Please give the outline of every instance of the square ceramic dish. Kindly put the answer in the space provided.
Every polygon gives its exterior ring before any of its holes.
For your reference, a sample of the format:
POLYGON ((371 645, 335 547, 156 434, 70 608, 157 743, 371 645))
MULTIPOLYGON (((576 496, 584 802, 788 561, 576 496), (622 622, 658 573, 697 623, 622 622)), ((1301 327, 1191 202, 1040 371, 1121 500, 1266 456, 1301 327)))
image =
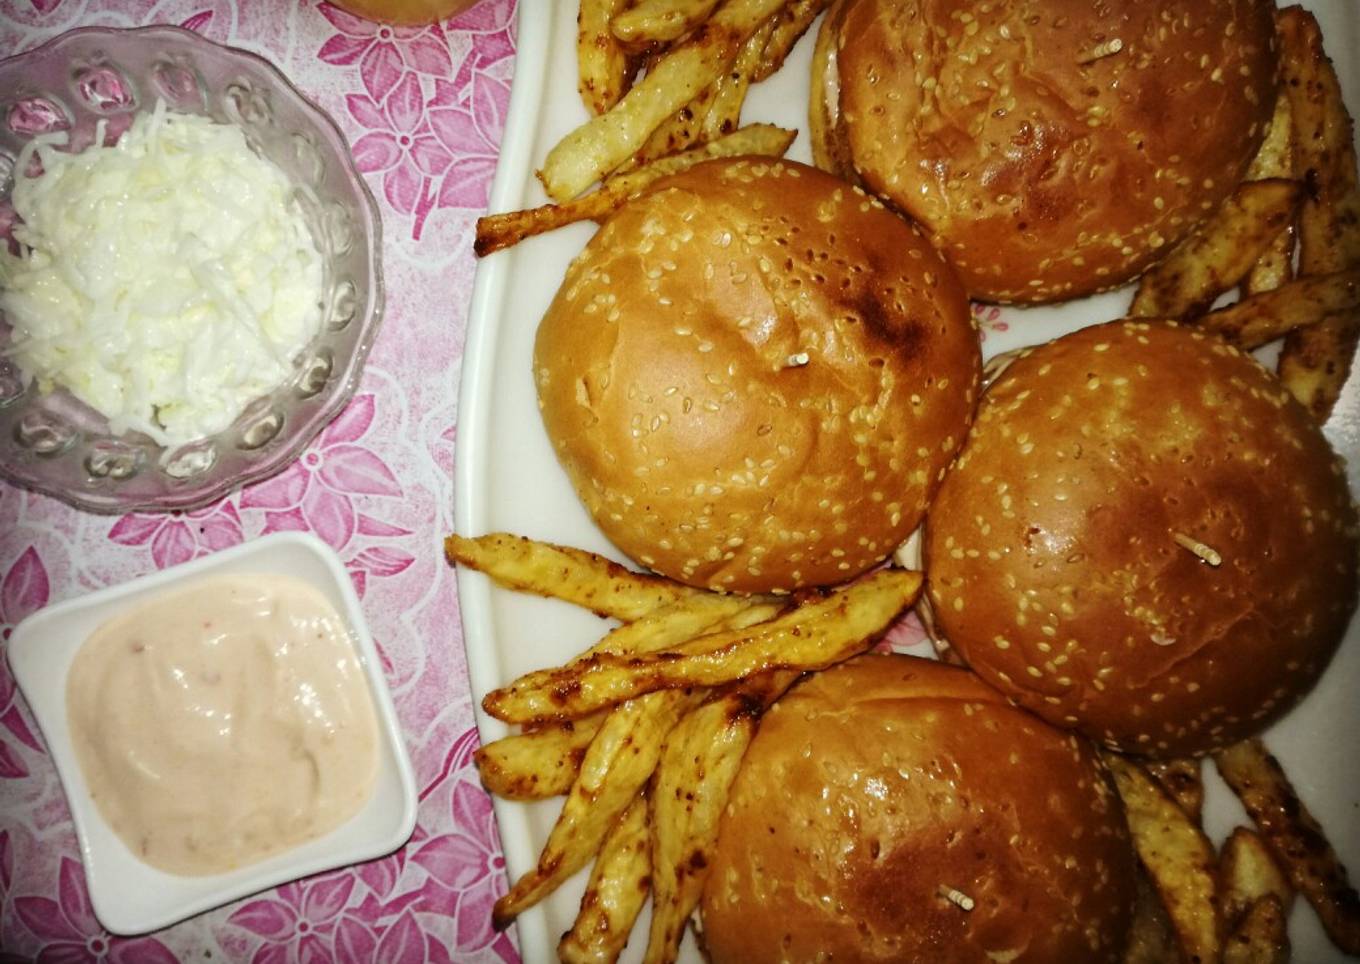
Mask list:
POLYGON ((346 570, 330 548, 310 534, 281 533, 38 611, 16 627, 9 643, 9 658, 15 677, 36 718, 56 766, 72 812, 95 916, 111 933, 124 934, 146 933, 283 882, 387 854, 405 843, 414 829, 417 799, 412 769, 377 653, 346 570), (197 877, 171 875, 138 860, 106 823, 93 803, 72 745, 66 709, 66 679, 77 651, 99 625, 135 605, 206 576, 243 573, 287 575, 304 580, 322 592, 345 621, 370 688, 379 727, 379 765, 372 794, 358 814, 330 833, 268 859, 225 874, 197 877))

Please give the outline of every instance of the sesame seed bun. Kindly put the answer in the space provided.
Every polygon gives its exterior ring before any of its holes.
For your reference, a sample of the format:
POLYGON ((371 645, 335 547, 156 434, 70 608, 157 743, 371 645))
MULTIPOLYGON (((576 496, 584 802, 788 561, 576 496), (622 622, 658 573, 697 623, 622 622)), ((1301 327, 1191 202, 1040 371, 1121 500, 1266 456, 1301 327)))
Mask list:
POLYGON ((924 548, 934 626, 985 680, 1052 723, 1074 727, 1114 748, 1154 756, 1189 756, 1238 741, 1262 729, 1300 699, 1318 679, 1343 636, 1357 598, 1357 519, 1340 462, 1307 412, 1254 360, 1212 336, 1169 323, 1123 321, 1088 328, 1022 354, 984 393, 974 431, 938 494, 927 521, 924 548))
POLYGON ((1139 274, 1188 233, 1235 188, 1264 137, 1276 99, 1276 55, 1271 0, 1019 0, 981 5, 960 0, 842 0, 825 21, 836 48, 817 59, 811 97, 819 163, 864 185, 924 225, 974 297, 1005 302, 1044 302, 1069 299, 1119 285, 1139 274))
POLYGON ((641 564, 682 582, 721 590, 778 591, 842 582, 880 563, 913 530, 972 421, 981 357, 965 296, 954 275, 913 228, 856 189, 809 166, 750 158, 706 163, 661 182, 613 215, 573 264, 537 332, 534 369, 543 420, 561 463, 597 524, 620 549, 641 564))
POLYGON ((1011 706, 967 671, 907 656, 871 654, 815 676, 791 691, 764 717, 735 781, 702 900, 704 942, 714 964, 758 964, 769 961, 1100 962, 1121 960, 1133 901, 1135 866, 1121 804, 1089 743, 1011 706), (944 887, 973 903, 967 911, 941 894, 944 887))

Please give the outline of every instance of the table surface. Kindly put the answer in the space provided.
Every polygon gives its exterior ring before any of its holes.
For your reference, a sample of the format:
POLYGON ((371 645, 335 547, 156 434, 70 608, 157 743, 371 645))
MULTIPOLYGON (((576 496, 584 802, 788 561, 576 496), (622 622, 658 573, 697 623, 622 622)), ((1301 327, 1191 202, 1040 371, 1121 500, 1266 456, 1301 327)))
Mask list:
POLYGON ((515 0, 488 0, 442 25, 414 29, 379 27, 312 0, 0 0, 0 52, 26 50, 72 27, 176 24, 267 57, 338 121, 382 210, 387 314, 355 399, 288 471, 206 508, 185 514, 99 517, 0 483, 0 637, 38 608, 279 530, 311 530, 337 550, 354 581, 380 653, 415 768, 421 803, 413 840, 391 857, 292 883, 141 938, 115 938, 103 931, 91 912, 70 815, 52 763, 4 662, 0 659, 0 959, 72 962, 248 961, 257 964, 340 961, 517 961, 512 932, 499 935, 490 928, 491 903, 505 890, 504 867, 489 800, 477 780, 471 756, 477 746, 453 572, 443 563, 441 538, 452 526, 452 487, 459 375, 474 267, 471 238, 494 172, 513 70, 515 0))

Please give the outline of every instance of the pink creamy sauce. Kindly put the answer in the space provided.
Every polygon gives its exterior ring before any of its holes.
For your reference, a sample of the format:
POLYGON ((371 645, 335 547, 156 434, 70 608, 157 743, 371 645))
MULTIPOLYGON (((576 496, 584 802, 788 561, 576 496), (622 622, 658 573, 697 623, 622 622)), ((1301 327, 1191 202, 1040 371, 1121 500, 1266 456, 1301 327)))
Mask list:
POLYGON ((67 707, 71 736, 90 794, 102 816, 134 854, 158 869, 181 875, 219 874, 256 862, 329 832, 358 812, 372 792, 377 772, 379 734, 371 694, 343 620, 322 593, 301 580, 271 575, 214 576, 148 602, 103 624, 80 648, 67 679, 67 707))

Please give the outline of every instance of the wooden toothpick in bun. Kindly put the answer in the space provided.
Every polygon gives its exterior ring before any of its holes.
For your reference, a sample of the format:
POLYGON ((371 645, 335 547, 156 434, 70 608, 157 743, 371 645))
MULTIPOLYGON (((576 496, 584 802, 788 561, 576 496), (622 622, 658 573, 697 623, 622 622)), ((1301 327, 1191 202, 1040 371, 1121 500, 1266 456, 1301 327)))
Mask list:
POLYGON ((1358 522, 1342 467, 1310 415, 1255 361, 1213 336, 1165 322, 1122 321, 1088 328, 1022 354, 987 388, 973 432, 930 509, 923 546, 934 626, 983 678, 1029 710, 1119 749, 1154 756, 1189 756, 1232 743, 1263 729, 1311 689, 1343 637, 1357 598, 1358 522))
POLYGON ((545 427, 577 492, 605 534, 632 559, 675 580, 721 590, 778 591, 843 582, 884 560, 915 527, 972 419, 980 370, 979 348, 964 294, 953 274, 918 233, 875 200, 830 175, 796 163, 748 158, 706 163, 662 182, 614 214, 574 263, 538 331, 533 368, 545 427))
POLYGON ((810 678, 785 696, 763 719, 733 787, 702 902, 704 940, 714 964, 825 960, 868 962, 922 961, 1112 962, 1121 960, 1134 893, 1134 861, 1121 804, 1089 742, 1018 710, 967 671, 907 656, 871 654, 810 678))
POLYGON ((924 225, 975 298, 1007 302, 1042 302, 1069 299, 1119 285, 1140 273, 1199 223, 1237 186, 1270 123, 1277 82, 1272 0, 1017 0, 984 4, 956 0, 841 0, 825 21, 834 38, 820 44, 813 82, 812 125, 820 164, 858 181, 924 225))

